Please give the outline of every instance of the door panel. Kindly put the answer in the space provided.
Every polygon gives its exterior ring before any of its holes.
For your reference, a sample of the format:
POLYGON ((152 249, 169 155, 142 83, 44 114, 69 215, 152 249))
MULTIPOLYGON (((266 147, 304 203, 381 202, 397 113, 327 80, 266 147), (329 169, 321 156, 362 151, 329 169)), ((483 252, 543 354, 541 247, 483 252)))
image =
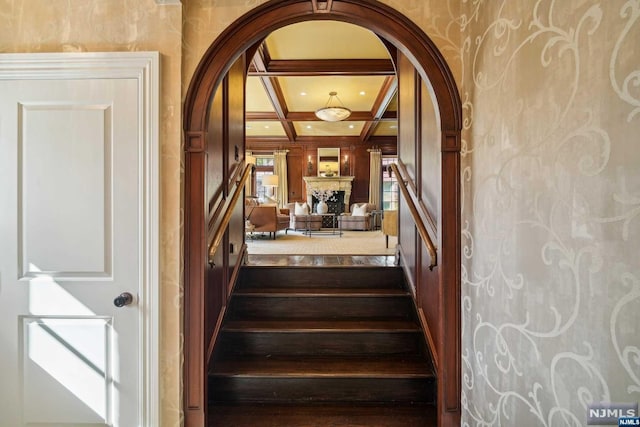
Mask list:
POLYGON ((28 425, 33 423, 75 425, 79 424, 102 425, 111 420, 114 410, 111 395, 111 379, 113 375, 112 354, 112 318, 92 316, 82 317, 54 317, 22 316, 20 357, 23 387, 24 423, 28 425))
POLYGON ((146 246, 152 181, 147 180, 153 165, 148 163, 148 139, 145 135, 148 107, 143 104, 141 82, 137 76, 29 78, 3 73, 0 55, 0 182, 0 359, 3 371, 0 398, 1 424, 15 426, 132 426, 150 425, 155 416, 148 413, 149 396, 145 395, 147 365, 143 355, 155 360, 158 351, 145 346, 149 339, 157 343, 157 337, 147 335, 156 318, 140 308, 150 309, 153 298, 151 280, 156 274, 149 269, 151 248, 146 246), (117 309, 113 301, 122 291, 134 294, 133 303, 117 309))
POLYGON ((111 265, 111 207, 110 188, 111 164, 110 105, 83 104, 78 103, 68 104, 53 103, 35 104, 20 102, 18 106, 20 132, 18 138, 19 173, 19 212, 22 218, 19 229, 23 277, 35 277, 44 273, 56 277, 82 276, 101 277, 112 276, 111 265))

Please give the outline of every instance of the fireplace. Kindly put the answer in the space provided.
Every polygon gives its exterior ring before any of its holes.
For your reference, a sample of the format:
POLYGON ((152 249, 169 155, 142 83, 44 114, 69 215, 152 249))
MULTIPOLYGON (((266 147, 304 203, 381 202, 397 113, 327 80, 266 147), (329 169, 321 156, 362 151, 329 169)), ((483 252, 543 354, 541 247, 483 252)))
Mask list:
MULTIPOLYGON (((312 195, 312 189, 323 190, 333 190, 343 196, 339 206, 336 208, 341 210, 334 212, 337 214, 344 212, 348 212, 349 208, 349 202, 352 186, 353 176, 323 177, 308 176, 302 178, 305 180, 306 186, 307 204, 314 207, 317 202, 312 195)), ((327 203, 330 208, 329 212, 333 212, 331 209, 331 204, 327 203)))
MULTIPOLYGON (((330 199, 326 201, 328 209, 328 213, 333 213, 338 216, 345 211, 345 206, 344 201, 345 191, 337 191, 330 199)), ((323 217, 322 226, 324 228, 333 228, 334 224, 332 223, 333 219, 330 217, 323 217)), ((319 200, 314 196, 312 196, 312 204, 313 212, 316 212, 316 206, 319 200)))

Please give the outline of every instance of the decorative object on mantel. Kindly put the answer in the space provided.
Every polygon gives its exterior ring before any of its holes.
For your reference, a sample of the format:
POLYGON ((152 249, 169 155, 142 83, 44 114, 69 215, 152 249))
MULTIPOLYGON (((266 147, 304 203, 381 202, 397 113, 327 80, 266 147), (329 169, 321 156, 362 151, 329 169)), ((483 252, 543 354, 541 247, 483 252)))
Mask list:
POLYGON ((316 189, 312 189, 311 193, 318 201, 316 208, 316 212, 319 214, 326 214, 328 211, 328 205, 325 203, 328 201, 335 201, 334 197, 335 191, 330 189, 322 190, 316 189))
POLYGON ((328 211, 328 205, 323 201, 319 201, 316 206, 316 212, 319 214, 326 214, 328 211))
POLYGON ((337 97, 337 92, 333 91, 329 93, 329 98, 325 107, 316 110, 315 115, 320 119, 324 121, 333 122, 341 121, 347 119, 351 114, 351 110, 347 108, 342 105, 342 101, 337 97), (333 98, 334 98, 341 104, 337 105, 338 104, 331 105, 333 98))
POLYGON ((311 155, 308 156, 307 169, 307 174, 309 174, 310 175, 313 171, 313 166, 312 159, 311 155))

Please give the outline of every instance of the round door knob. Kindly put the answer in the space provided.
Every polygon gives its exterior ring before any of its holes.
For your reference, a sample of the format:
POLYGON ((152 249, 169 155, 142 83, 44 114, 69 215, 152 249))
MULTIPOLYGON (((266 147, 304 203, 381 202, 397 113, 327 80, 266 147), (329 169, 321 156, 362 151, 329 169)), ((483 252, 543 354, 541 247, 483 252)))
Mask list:
POLYGON ((125 293, 122 293, 114 299, 114 305, 117 307, 122 307, 130 304, 133 302, 133 298, 132 294, 128 292, 123 292, 125 293))

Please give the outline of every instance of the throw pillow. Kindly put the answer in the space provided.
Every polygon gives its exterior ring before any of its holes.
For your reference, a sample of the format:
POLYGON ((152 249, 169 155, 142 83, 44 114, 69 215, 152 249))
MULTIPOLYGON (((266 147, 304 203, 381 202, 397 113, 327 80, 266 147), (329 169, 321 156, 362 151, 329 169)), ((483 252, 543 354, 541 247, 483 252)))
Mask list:
POLYGON ((295 209, 294 214, 297 215, 308 215, 309 211, 308 205, 305 203, 301 203, 295 202, 295 209))
POLYGON ((367 213, 367 209, 366 211, 367 203, 360 204, 362 205, 355 204, 352 211, 352 216, 365 216, 367 213))

